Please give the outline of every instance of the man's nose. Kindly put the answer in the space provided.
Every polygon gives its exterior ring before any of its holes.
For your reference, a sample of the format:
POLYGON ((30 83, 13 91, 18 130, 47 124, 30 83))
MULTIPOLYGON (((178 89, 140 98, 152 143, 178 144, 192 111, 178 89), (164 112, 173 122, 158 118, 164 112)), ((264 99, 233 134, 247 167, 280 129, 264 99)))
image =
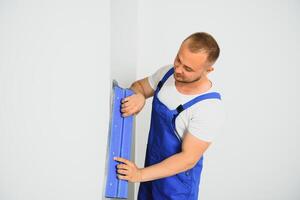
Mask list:
POLYGON ((182 66, 178 65, 174 66, 174 69, 175 73, 180 74, 182 73, 182 66))

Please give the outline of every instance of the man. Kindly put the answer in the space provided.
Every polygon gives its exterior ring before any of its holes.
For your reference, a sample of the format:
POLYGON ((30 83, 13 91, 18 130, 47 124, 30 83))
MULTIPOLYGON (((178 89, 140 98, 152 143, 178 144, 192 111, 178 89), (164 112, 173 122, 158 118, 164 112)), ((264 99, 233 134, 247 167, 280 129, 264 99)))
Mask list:
POLYGON ((207 76, 211 72, 214 70, 213 65, 217 59, 220 51, 217 42, 209 33, 199 32, 191 35, 183 41, 177 54, 173 65, 164 67, 159 70, 151 76, 134 82, 131 87, 135 94, 122 100, 122 112, 124 117, 138 113, 143 107, 145 103, 145 99, 153 96, 151 124, 147 147, 146 159, 144 168, 139 168, 132 162, 123 158, 114 158, 122 164, 117 165, 118 178, 134 182, 141 182, 138 195, 138 200, 163 200, 167 199, 174 200, 198 200, 200 178, 203 161, 203 154, 207 149, 211 143, 213 136, 216 132, 221 120, 221 99, 220 94, 214 91, 214 86, 207 76))

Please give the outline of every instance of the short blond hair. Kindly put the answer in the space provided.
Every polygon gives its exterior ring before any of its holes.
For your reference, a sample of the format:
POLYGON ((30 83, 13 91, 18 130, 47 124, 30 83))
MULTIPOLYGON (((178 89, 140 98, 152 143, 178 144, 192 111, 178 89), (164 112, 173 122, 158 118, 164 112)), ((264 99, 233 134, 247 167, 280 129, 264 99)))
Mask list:
POLYGON ((194 53, 203 52, 207 53, 208 54, 207 59, 208 62, 213 64, 218 58, 220 53, 220 49, 217 42, 216 41, 210 34, 203 32, 196 32, 186 38, 183 42, 183 43, 187 42, 189 50, 194 53))

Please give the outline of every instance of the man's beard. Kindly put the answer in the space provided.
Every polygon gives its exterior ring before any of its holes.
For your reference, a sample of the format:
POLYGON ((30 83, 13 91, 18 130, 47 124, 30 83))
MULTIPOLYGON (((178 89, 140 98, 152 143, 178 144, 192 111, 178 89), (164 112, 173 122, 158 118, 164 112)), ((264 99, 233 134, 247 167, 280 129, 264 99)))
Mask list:
POLYGON ((201 78, 201 76, 193 80, 178 80, 178 79, 174 73, 174 76, 175 80, 181 83, 193 83, 199 81, 201 78))

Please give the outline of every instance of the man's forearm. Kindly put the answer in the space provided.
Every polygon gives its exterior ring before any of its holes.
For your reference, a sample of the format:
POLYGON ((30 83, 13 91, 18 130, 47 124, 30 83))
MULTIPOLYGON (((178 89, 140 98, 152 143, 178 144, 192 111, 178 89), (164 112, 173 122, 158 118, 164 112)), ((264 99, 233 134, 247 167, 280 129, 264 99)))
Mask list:
POLYGON ((139 82, 140 81, 135 81, 137 82, 132 83, 131 87, 129 88, 134 91, 135 94, 139 93, 143 95, 145 98, 145 92, 142 86, 139 82))
POLYGON ((141 169, 141 182, 149 181, 162 178, 171 176, 188 170, 192 168, 196 163, 197 162, 191 160, 185 153, 181 152, 179 153, 174 155, 166 159, 161 162, 151 166, 141 169))

